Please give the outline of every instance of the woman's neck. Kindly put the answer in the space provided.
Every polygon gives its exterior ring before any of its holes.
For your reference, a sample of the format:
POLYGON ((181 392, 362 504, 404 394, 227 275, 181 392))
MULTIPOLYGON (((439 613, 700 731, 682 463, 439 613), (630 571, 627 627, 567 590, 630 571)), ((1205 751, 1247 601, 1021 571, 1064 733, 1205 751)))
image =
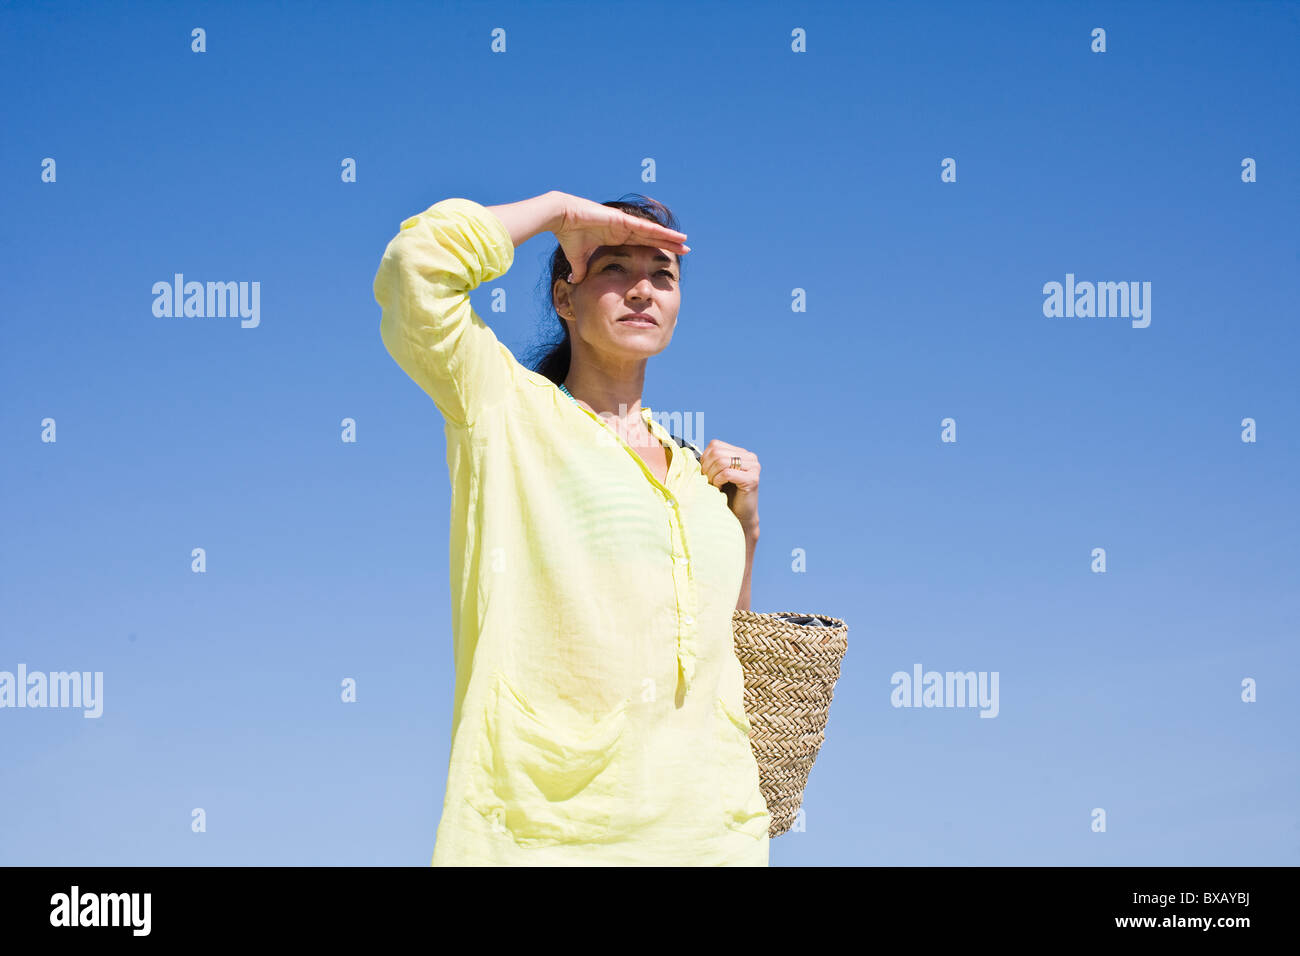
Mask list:
POLYGON ((633 378, 618 378, 604 374, 598 370, 571 367, 564 381, 565 386, 577 401, 585 406, 611 425, 617 424, 619 432, 632 444, 631 438, 644 435, 648 432, 641 418, 641 398, 644 375, 644 368, 633 378))

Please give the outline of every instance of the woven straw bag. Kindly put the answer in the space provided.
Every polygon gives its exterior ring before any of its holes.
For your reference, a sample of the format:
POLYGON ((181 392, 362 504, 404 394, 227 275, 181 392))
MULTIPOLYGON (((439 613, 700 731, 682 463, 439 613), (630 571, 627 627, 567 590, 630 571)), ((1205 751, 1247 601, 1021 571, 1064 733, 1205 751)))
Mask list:
POLYGON ((750 742, 760 770, 760 785, 771 819, 769 838, 786 833, 795 820, 811 768, 823 742, 833 691, 847 647, 847 626, 843 620, 822 615, 781 612, 765 613, 737 610, 732 613, 735 650, 744 672, 744 707, 751 727, 750 742))

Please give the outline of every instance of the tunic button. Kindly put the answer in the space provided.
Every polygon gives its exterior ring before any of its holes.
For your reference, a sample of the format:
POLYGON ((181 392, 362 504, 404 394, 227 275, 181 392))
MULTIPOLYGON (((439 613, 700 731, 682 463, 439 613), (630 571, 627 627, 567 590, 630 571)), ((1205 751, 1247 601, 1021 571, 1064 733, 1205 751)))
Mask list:
POLYGON ((694 618, 688 615, 684 617, 684 622, 688 625, 694 625, 694 618))

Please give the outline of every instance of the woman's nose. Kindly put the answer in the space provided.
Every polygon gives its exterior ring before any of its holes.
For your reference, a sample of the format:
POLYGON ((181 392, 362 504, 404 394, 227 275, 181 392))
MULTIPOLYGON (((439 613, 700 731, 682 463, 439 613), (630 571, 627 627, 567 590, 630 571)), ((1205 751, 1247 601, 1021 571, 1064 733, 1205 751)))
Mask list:
POLYGON ((654 287, 653 282, 649 276, 644 276, 635 282, 629 291, 629 296, 633 296, 641 298, 651 298, 653 293, 654 287))

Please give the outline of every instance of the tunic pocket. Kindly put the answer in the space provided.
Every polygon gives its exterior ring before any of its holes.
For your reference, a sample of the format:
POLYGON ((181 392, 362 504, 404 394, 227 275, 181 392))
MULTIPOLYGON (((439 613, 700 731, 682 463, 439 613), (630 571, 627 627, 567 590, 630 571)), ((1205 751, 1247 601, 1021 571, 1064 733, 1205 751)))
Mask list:
POLYGON ((715 697, 717 739, 719 750, 719 771, 722 776, 719 790, 723 823, 729 828, 757 839, 766 837, 772 822, 759 783, 757 762, 750 743, 750 725, 743 711, 738 715, 721 697, 715 697))
POLYGON ((620 830, 628 798, 624 784, 624 766, 620 747, 627 717, 625 700, 612 712, 596 720, 543 716, 498 672, 485 706, 475 763, 467 792, 467 801, 499 831, 509 834, 520 846, 536 847, 559 844, 609 843, 626 837, 620 830))

